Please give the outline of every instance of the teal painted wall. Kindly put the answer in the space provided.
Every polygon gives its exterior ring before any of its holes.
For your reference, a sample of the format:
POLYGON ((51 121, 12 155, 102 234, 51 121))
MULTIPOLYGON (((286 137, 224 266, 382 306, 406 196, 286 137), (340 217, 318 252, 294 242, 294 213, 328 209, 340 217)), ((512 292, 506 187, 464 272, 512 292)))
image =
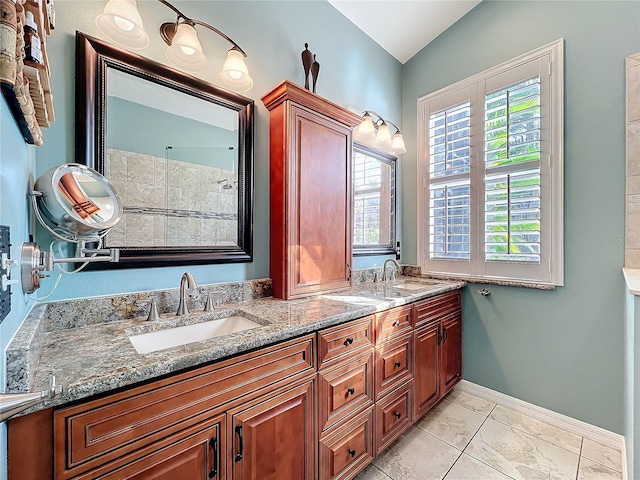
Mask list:
MULTIPOLYGON (((269 118, 260 98, 285 78, 300 84, 304 81, 300 55, 306 41, 321 65, 317 89, 318 94, 355 111, 373 109, 395 121, 401 118, 401 64, 352 24, 325 1, 176 1, 175 5, 186 14, 218 27, 237 42, 248 53, 247 64, 254 81, 254 89, 244 94, 255 101, 254 262, 244 264, 188 267, 200 284, 268 277, 269 118)), ((56 121, 44 134, 45 146, 37 150, 37 173, 64 162, 84 160, 74 156, 74 36, 76 30, 104 39, 93 21, 107 3, 102 1, 89 2, 56 0, 57 23, 54 35, 48 37, 48 53, 52 63, 56 121)), ((176 287, 185 267, 169 267, 156 269, 132 269, 125 272, 84 272, 62 280, 52 299, 76 298, 82 292, 89 296, 123 292, 176 287)), ((175 18, 171 11, 156 1, 139 1, 139 9, 152 43, 138 54, 166 64, 165 50, 166 46, 157 32, 157 25, 175 18)), ((199 38, 209 59, 209 67, 198 76, 215 84, 230 45, 212 32, 200 28, 199 38)), ((383 259, 358 259, 356 267, 370 263, 381 265, 383 259)), ((47 291, 53 281, 45 281, 42 290, 47 291)))
POLYGON ((624 154, 624 57, 640 50, 640 2, 591 1, 577 2, 484 1, 403 66, 403 126, 409 151, 404 155, 402 183, 405 262, 416 262, 416 99, 422 96, 562 37, 565 41, 565 285, 552 292, 473 284, 464 292, 463 377, 468 380, 549 409, 622 434, 623 428, 624 285, 621 270, 623 263, 625 165, 624 154), (487 286, 493 294, 485 299, 476 291, 487 286))
MULTIPOLYGON (((28 224, 26 187, 33 168, 35 155, 34 147, 25 145, 7 105, 4 96, 0 96, 0 224, 10 226, 11 252, 11 258, 19 261, 22 242, 28 240, 28 224)), ((5 392, 6 371, 5 366, 6 348, 17 331, 34 303, 27 296, 23 295, 19 286, 12 286, 11 309, 9 314, 0 324, 0 392, 5 392)), ((0 479, 6 474, 6 427, 5 423, 0 423, 0 479)), ((14 268, 11 275, 13 279, 20 278, 19 269, 14 268)))

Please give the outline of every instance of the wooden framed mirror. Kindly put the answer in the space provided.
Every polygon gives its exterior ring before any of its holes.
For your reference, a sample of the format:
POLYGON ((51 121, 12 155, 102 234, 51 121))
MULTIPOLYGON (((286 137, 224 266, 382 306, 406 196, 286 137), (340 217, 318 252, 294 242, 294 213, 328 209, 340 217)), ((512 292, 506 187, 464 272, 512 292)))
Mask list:
POLYGON ((90 36, 76 32, 76 159, 101 173, 112 183, 124 206, 123 220, 104 238, 104 248, 120 248, 120 263, 97 265, 92 268, 126 268, 252 261, 253 179, 253 100, 223 89, 159 63, 120 49, 90 36))

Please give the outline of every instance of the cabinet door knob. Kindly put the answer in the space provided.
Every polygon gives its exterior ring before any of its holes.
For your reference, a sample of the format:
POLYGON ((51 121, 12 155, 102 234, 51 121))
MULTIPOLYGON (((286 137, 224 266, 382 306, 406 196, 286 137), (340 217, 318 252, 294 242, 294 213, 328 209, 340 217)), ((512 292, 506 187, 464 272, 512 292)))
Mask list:
POLYGON ((401 321, 399 319, 395 321, 392 325, 394 327, 399 327, 401 325, 401 321))
POLYGON ((242 460, 243 456, 243 443, 242 426, 238 424, 235 428, 235 432, 239 438, 239 447, 238 452, 235 458, 235 462, 239 462, 242 460))
POLYGON ((212 468, 208 475, 209 478, 213 478, 217 476, 218 461, 217 442, 217 438, 213 437, 215 438, 211 438, 209 443, 212 450, 213 459, 212 464, 212 468))
POLYGON ((401 413, 396 411, 395 413, 394 411, 394 416, 399 419, 399 417, 400 419, 402 415, 401 413))
POLYGON ((394 367, 397 368, 401 367, 402 363, 400 361, 396 361, 394 364, 394 367))
POLYGON ((356 450, 350 449, 349 448, 348 452, 351 458, 354 458, 356 454, 356 450))
POLYGON ((352 388, 348 388, 347 393, 349 395, 354 395, 355 393, 355 388, 351 387, 352 388))
POLYGON ((353 344, 354 339, 350 337, 346 338, 344 342, 343 342, 345 346, 349 346, 349 345, 353 344))

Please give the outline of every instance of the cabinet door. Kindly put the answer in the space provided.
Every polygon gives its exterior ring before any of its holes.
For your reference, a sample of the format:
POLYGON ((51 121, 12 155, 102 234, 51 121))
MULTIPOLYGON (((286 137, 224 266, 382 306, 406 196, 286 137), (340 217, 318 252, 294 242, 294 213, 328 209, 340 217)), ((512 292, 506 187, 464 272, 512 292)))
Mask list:
POLYGON ((294 105, 291 109, 292 123, 295 129, 293 156, 291 166, 290 216, 294 219, 289 225, 289 236, 291 244, 289 264, 292 296, 339 290, 350 287, 351 239, 351 181, 350 162, 351 148, 350 129, 326 117, 294 105))
POLYGON ((228 413, 232 419, 230 426, 231 449, 229 458, 231 477, 235 480, 296 480, 313 479, 316 467, 315 456, 317 438, 313 423, 313 380, 286 391, 228 413))
POLYGON ((117 461, 76 477, 75 480, 208 480, 222 480, 226 478, 225 472, 224 457, 226 446, 224 435, 224 415, 221 415, 202 424, 199 429, 192 427, 169 437, 158 443, 159 448, 148 453, 154 447, 151 446, 117 461), (206 428, 201 428, 206 424, 206 428))
POLYGON ((414 422, 424 415, 437 401, 440 397, 439 361, 440 321, 434 321, 414 331, 414 422))
POLYGON ((442 319, 441 324, 442 331, 441 335, 442 339, 441 347, 440 390, 440 395, 443 396, 461 379, 462 368, 461 321, 461 311, 458 312, 442 319))

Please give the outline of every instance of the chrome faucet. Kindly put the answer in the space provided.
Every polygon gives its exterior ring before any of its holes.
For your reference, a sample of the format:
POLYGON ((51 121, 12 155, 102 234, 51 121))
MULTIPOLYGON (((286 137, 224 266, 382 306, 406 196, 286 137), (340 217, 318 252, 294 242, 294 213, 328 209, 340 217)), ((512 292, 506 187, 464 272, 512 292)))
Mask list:
POLYGON ((179 306, 176 315, 179 316, 186 315, 190 314, 187 301, 187 289, 198 288, 198 286, 193 276, 189 272, 185 272, 181 278, 180 287, 180 297, 179 306))
MULTIPOLYGON (((387 266, 389 262, 393 263, 397 268, 401 268, 401 266, 398 262, 398 261, 393 258, 387 258, 384 263, 383 265, 382 274, 382 281, 385 282, 388 280, 387 275, 387 266)), ((390 280, 392 281, 395 280, 395 269, 392 271, 390 280)))

